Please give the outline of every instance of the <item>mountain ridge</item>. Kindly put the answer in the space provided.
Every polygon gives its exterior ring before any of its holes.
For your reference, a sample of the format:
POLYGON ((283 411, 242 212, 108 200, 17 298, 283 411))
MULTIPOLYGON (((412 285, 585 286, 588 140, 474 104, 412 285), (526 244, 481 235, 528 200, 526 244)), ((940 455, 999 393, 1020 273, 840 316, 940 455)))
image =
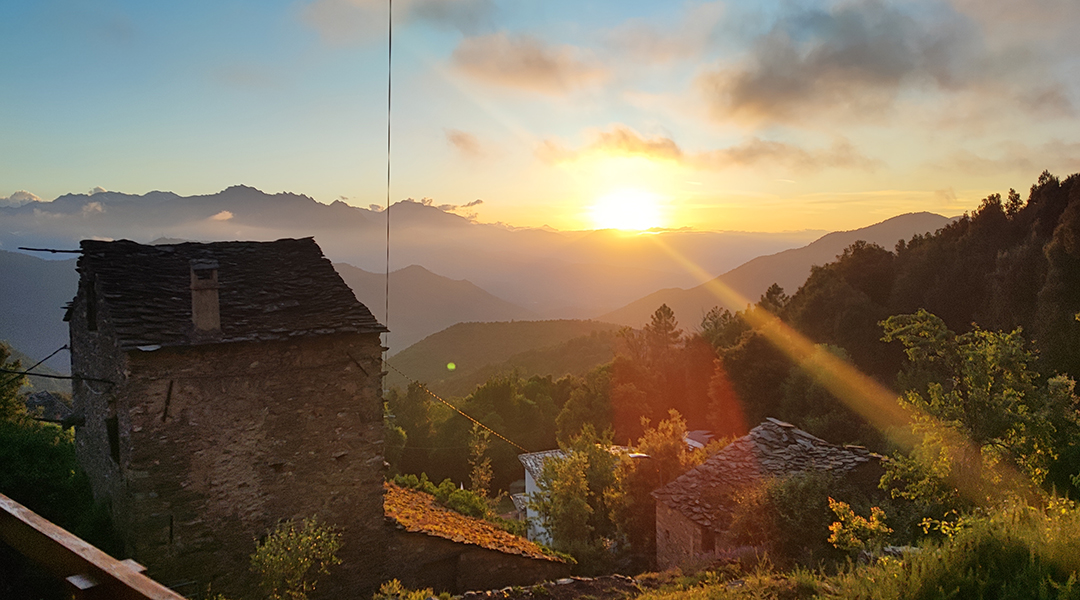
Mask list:
POLYGON ((707 282, 691 288, 669 288, 656 291, 614 311, 598 315, 595 319, 637 327, 642 326, 660 305, 667 304, 686 327, 691 321, 696 325, 704 314, 715 305, 734 311, 745 308, 745 303, 756 302, 770 285, 777 283, 789 294, 794 293, 805 281, 814 265, 822 265, 832 261, 855 241, 862 240, 884 246, 890 250, 900 239, 909 240, 913 235, 936 231, 953 220, 930 212, 904 213, 864 228, 829 233, 805 246, 757 257, 707 282), (729 299, 718 298, 711 290, 717 283, 735 292, 729 299), (741 306, 734 303, 735 295, 746 302, 741 306))

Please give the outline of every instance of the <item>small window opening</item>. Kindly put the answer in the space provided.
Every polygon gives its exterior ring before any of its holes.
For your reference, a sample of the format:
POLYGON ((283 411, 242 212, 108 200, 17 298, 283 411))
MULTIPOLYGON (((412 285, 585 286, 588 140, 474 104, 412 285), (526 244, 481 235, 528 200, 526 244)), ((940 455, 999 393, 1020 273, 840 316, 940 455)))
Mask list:
POLYGON ((111 458, 116 464, 120 464, 120 453, 119 434, 118 419, 115 415, 105 420, 111 458))

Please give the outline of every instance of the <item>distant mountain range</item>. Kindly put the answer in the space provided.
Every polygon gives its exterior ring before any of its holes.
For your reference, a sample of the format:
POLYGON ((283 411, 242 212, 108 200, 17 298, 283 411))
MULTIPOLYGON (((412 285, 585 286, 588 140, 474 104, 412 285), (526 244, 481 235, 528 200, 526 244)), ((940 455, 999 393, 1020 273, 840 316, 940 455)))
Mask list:
MULTIPOLYGON (((711 273, 723 273, 755 257, 805 245, 826 232, 812 231, 773 233, 667 231, 646 235, 630 235, 615 231, 562 232, 544 229, 521 229, 473 222, 448 210, 420 202, 401 201, 390 208, 390 271, 417 265, 454 280, 465 280, 542 318, 592 318, 664 287, 687 287, 698 283, 675 256, 691 261, 711 273)), ((77 248, 78 240, 86 238, 129 239, 145 243, 161 238, 207 241, 272 239, 313 236, 330 259, 376 273, 386 271, 386 214, 337 202, 327 205, 295 193, 267 194, 247 186, 234 186, 215 194, 184 197, 167 191, 138 195, 108 192, 64 195, 51 202, 34 202, 18 207, 0 207, 0 249, 13 250, 18 247, 77 248)))
POLYGON ((391 305, 388 321, 385 314, 386 276, 380 273, 371 273, 345 263, 335 263, 335 268, 361 301, 383 322, 389 325, 388 345, 393 349, 401 350, 409 347, 427 336, 461 322, 486 322, 536 319, 538 315, 494 296, 466 280, 454 280, 435 274, 416 264, 389 274, 391 305))
POLYGON ((716 305, 733 311, 745 308, 746 303, 756 302, 772 283, 778 283, 790 296, 806 281, 813 266, 831 262, 851 244, 860 240, 876 244, 892 250, 899 240, 908 240, 916 234, 934 232, 949 223, 952 219, 926 212, 901 215, 871 226, 855 230, 830 233, 806 246, 756 258, 715 278, 712 283, 685 289, 663 289, 648 295, 617 310, 598 316, 598 320, 636 327, 643 326, 658 307, 665 303, 672 309, 684 328, 694 329, 706 312, 716 305), (720 298, 712 291, 717 283, 734 293, 720 298))
MULTIPOLYGON (((660 304, 668 303, 687 329, 692 329, 707 309, 718 304, 743 307, 717 301, 683 265, 688 260, 709 273, 724 273, 718 279, 752 302, 774 281, 791 293, 805 280, 812 264, 825 264, 858 238, 891 248, 898 240, 942 227, 949 219, 926 213, 904 215, 864 229, 819 236, 819 232, 764 233, 669 231, 637 236, 614 231, 561 232, 480 224, 426 203, 403 201, 391 207, 391 265, 406 265, 391 271, 389 319, 391 355, 400 352, 422 339, 461 322, 524 321, 570 317, 641 327, 660 304)), ((213 195, 182 197, 165 191, 138 196, 111 192, 62 196, 54 201, 0 208, 0 249, 20 246, 75 249, 82 238, 126 238, 144 242, 165 238, 178 240, 273 239, 313 235, 349 285, 378 318, 384 320, 385 214, 340 203, 325 205, 298 194, 267 194, 249 187, 236 186, 213 195)), ((0 250, 0 337, 37 360, 67 343, 67 326, 62 320, 64 305, 74 296, 77 280, 73 259, 49 260, 54 255, 31 255, 0 250)), ((497 352, 477 363, 468 357, 455 377, 503 363, 519 353, 548 349, 590 332, 551 337, 529 334, 533 342, 497 352)), ((66 373, 69 359, 63 352, 47 364, 66 373)), ((432 379, 438 372, 416 374, 432 379)))

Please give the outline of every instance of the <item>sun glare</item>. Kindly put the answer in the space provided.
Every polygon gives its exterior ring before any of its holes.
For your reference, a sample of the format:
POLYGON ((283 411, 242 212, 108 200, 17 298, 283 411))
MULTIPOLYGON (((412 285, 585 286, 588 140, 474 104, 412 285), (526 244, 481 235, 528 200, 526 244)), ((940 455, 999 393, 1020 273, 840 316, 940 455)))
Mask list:
POLYGON ((613 229, 637 231, 663 226, 658 195, 639 189, 621 189, 602 196, 589 208, 590 216, 595 227, 599 229, 613 229))

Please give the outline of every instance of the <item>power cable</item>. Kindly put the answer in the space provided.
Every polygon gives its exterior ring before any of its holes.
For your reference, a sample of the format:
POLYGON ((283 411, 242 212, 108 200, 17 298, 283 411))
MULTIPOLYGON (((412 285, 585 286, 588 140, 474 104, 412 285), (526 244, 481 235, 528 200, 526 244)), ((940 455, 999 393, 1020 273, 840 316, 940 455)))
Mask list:
MULTIPOLYGON (((391 198, 391 156, 392 92, 392 41, 393 37, 392 16, 392 0, 388 0, 388 40, 387 105, 387 154, 386 169, 387 173, 386 186, 386 207, 385 211, 386 229, 385 268, 384 311, 384 321, 383 325, 389 328, 389 284, 390 262, 390 220, 391 198)), ((389 344, 389 330, 387 336, 387 347, 389 344)))
POLYGON ((512 441, 463 411, 454 405, 439 396, 430 390, 422 383, 410 377, 392 365, 387 362, 386 366, 393 370, 410 382, 416 384, 428 394, 437 400, 450 408, 476 425, 486 430, 498 438, 525 453, 530 453, 527 449, 520 445, 512 441))
MULTIPOLYGON (((32 371, 46 361, 65 349, 69 349, 69 345, 64 345, 56 350, 46 357, 25 370, 24 374, 29 375, 48 377, 47 375, 36 375, 30 372, 32 371)), ((22 375, 15 375, 1 384, 0 387, 5 387, 13 382, 22 375)), ((11 373, 12 371, 4 371, 11 373)))

